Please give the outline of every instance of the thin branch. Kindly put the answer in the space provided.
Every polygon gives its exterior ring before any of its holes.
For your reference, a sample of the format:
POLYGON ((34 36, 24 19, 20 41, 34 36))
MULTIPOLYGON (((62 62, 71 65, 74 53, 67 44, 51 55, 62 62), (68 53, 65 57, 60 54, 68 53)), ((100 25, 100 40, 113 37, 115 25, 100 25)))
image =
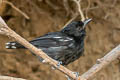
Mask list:
POLYGON ((78 11, 81 17, 81 21, 84 21, 85 19, 85 17, 81 8, 80 2, 82 1, 80 0, 73 0, 77 5, 78 7, 78 11))
POLYGON ((102 58, 101 59, 97 59, 97 61, 95 65, 94 64, 92 68, 91 68, 86 72, 82 75, 80 76, 81 80, 84 79, 82 80, 86 79, 87 80, 92 77, 99 71, 103 68, 110 64, 111 62, 119 58, 120 56, 120 45, 119 45, 111 51, 102 58))
POLYGON ((25 80, 27 79, 18 78, 6 76, 1 76, 0 74, 0 80, 25 80))
POLYGON ((12 5, 14 4, 8 1, 4 1, 2 2, 10 5, 10 6, 21 14, 27 19, 30 19, 28 15, 22 11, 14 5, 12 5))

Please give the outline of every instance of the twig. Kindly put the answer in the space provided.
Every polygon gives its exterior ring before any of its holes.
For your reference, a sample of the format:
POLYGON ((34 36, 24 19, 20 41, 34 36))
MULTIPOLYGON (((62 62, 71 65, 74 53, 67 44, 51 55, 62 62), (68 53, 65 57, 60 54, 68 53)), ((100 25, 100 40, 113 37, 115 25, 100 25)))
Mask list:
POLYGON ((119 58, 120 56, 120 45, 119 45, 115 48, 102 58, 101 59, 97 59, 97 61, 95 65, 94 64, 92 68, 91 68, 86 72, 82 75, 79 77, 82 79, 86 79, 87 80, 92 77, 94 76, 92 75, 94 75, 103 68, 109 64, 113 61, 119 58))
POLYGON ((0 74, 0 80, 25 80, 27 79, 18 78, 6 76, 1 76, 0 74))
POLYGON ((81 17, 81 21, 84 21, 85 19, 85 17, 81 8, 80 1, 82 0, 72 0, 77 4, 78 8, 78 11, 81 17))
POLYGON ((24 16, 26 19, 30 19, 29 16, 18 8, 13 5, 13 3, 6 1, 2 1, 7 4, 8 4, 14 9, 24 16))

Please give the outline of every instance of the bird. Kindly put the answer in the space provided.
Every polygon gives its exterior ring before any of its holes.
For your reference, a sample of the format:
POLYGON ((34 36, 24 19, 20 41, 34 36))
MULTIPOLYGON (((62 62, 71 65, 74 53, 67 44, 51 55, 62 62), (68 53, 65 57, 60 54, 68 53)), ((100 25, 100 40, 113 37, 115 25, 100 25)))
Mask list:
MULTIPOLYGON (((29 42, 33 45, 39 49, 40 49, 44 52, 50 57, 60 62, 63 62, 60 64, 65 65, 67 65, 71 63, 79 58, 83 55, 84 49, 84 42, 86 34, 86 28, 87 24, 93 19, 87 19, 83 21, 73 21, 67 25, 62 29, 59 31, 54 32, 50 32, 42 36, 36 38, 30 41, 29 42)), ((6 48, 9 49, 26 49, 25 47, 17 42, 7 42, 6 44, 6 48)), ((32 54, 38 57, 41 62, 44 62, 44 58, 43 60, 42 58, 38 56, 33 53, 32 54)))

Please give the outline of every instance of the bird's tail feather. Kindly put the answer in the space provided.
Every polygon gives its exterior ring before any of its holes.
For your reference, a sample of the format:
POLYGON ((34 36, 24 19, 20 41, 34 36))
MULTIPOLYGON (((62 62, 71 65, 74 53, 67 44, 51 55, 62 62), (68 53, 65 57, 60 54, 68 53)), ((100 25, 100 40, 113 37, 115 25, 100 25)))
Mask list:
POLYGON ((4 46, 8 49, 21 49, 24 48, 22 49, 26 48, 22 45, 16 42, 10 42, 6 43, 6 46, 4 46))

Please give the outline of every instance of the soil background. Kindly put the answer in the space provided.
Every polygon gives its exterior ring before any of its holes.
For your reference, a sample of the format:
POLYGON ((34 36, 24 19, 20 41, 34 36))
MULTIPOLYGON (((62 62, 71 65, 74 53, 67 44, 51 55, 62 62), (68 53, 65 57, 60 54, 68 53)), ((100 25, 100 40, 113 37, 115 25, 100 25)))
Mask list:
MULTIPOLYGON (((74 62, 70 64, 66 67, 73 71, 76 71, 80 73, 80 75, 88 70, 91 66, 95 64, 97 59, 102 57, 120 43, 120 0, 82 0, 81 3, 82 8, 85 14, 87 9, 87 14, 88 17, 93 19, 93 21, 86 27, 87 34, 85 42, 85 49, 84 56, 83 56, 74 62), (89 3, 90 1, 90 4, 89 8, 87 8, 89 3)), ((26 39, 31 40, 44 34, 50 32, 59 31, 67 22, 69 20, 73 17, 76 10, 76 4, 71 0, 9 0, 9 2, 13 3, 15 6, 27 14, 30 18, 28 21, 23 15, 22 15, 10 6, 10 5, 6 4, 2 4, 0 8, 0 14, 11 28, 16 32, 26 39)), ((9 50, 5 49, 5 43, 9 41, 14 41, 7 37, 0 35, 0 75, 5 75, 24 78, 30 80, 66 80, 65 76, 60 72, 56 70, 52 70, 49 65, 45 65, 39 62, 39 60, 35 57, 27 50, 9 50)), ((89 80, 120 80, 120 65, 119 60, 116 60, 99 72, 91 79, 89 80)), ((76 20, 80 20, 80 16, 78 16, 76 20)))

